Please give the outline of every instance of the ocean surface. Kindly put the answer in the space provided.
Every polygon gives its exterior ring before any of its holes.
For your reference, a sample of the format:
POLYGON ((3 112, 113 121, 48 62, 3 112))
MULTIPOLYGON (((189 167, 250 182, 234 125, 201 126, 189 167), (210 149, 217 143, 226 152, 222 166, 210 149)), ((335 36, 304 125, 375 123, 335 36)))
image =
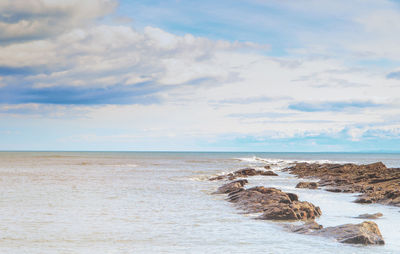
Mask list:
POLYGON ((400 253, 400 208, 375 204, 365 205, 352 203, 356 194, 331 193, 321 190, 295 189, 298 179, 279 170, 297 161, 342 162, 367 163, 382 161, 389 167, 400 167, 400 154, 334 153, 243 153, 147 152, 0 152, 0 253, 27 253, 31 254, 64 253, 273 253, 400 253), (249 186, 262 185, 297 193, 300 200, 309 201, 321 207, 323 215, 316 221, 326 227, 347 223, 358 223, 364 220, 352 218, 360 214, 380 212, 385 215, 376 221, 386 242, 385 246, 357 246, 338 243, 331 239, 296 234, 285 231, 281 223, 254 220, 252 215, 243 215, 220 195, 210 195, 222 183, 206 181, 209 177, 246 167, 262 167, 269 164, 279 177, 258 176, 249 178, 249 186))

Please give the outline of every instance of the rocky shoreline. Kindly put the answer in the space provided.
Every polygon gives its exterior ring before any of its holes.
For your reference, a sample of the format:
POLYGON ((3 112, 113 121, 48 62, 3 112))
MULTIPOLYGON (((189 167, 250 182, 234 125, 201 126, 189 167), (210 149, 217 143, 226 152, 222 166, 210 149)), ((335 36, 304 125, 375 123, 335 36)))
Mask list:
MULTIPOLYGON (((333 238, 342 243, 359 244, 384 244, 383 238, 376 223, 369 221, 365 221, 359 224, 348 224, 325 228, 314 220, 323 214, 318 206, 306 201, 300 201, 296 194, 284 192, 278 189, 260 186, 245 189, 248 179, 236 179, 259 175, 264 176, 277 176, 274 172, 246 168, 224 175, 210 178, 211 181, 230 181, 220 186, 214 194, 227 194, 227 200, 244 213, 257 213, 261 214, 255 219, 286 222, 303 221, 303 225, 282 224, 290 232, 333 238)), ((303 178, 320 178, 319 182, 301 182, 295 187, 302 188, 316 189, 320 186, 337 188, 337 192, 362 192, 358 201, 363 198, 372 201, 367 203, 377 202, 394 205, 398 204, 396 195, 387 193, 396 193, 391 183, 396 180, 397 173, 395 169, 388 169, 381 162, 368 165, 342 164, 319 164, 297 163, 283 170, 303 178), (369 181, 362 179, 371 179, 369 181)), ((362 214, 357 218, 374 219, 379 218, 383 214, 362 214)))
POLYGON ((297 163, 293 166, 289 167, 283 170, 302 178, 317 178, 320 180, 315 185, 323 187, 328 191, 335 192, 361 193, 355 202, 360 203, 378 203, 386 205, 400 206, 400 168, 388 168, 381 162, 365 165, 347 164, 327 164, 305 163, 297 163))

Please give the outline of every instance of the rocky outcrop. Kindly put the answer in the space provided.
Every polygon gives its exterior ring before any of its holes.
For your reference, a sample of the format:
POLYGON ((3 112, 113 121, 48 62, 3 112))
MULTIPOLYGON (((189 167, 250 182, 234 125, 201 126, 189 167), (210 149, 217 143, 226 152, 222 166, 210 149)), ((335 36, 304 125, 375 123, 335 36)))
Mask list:
MULTIPOLYGON (((323 226, 315 222, 315 218, 319 217, 322 213, 320 208, 309 202, 303 201, 299 201, 297 194, 284 192, 278 189, 259 186, 246 189, 243 186, 249 182, 245 179, 240 179, 223 185, 213 194, 228 194, 227 200, 231 202, 239 209, 246 213, 262 213, 257 219, 264 220, 287 221, 305 221, 304 225, 283 225, 292 232, 311 235, 316 235, 333 238, 342 243, 361 244, 385 244, 377 225, 373 222, 368 221, 358 224, 347 224, 334 227, 323 228, 323 226)), ((350 192, 358 190, 363 190, 362 185, 353 185, 353 177, 341 177, 340 175, 346 173, 351 176, 355 166, 352 164, 341 165, 333 164, 322 164, 324 165, 300 163, 286 170, 303 177, 320 177, 324 186, 331 186, 331 190, 335 192, 350 192), (334 173, 326 171, 332 169, 334 173)), ((267 174, 268 171, 261 171, 250 168, 246 168, 234 172, 224 176, 215 177, 209 180, 235 179, 237 177, 244 177, 267 174)), ((318 184, 314 182, 301 182, 295 187, 300 188, 309 188, 313 189, 318 188, 318 184)), ((375 214, 363 214, 356 218, 366 218, 371 219, 380 217, 383 214, 377 213, 375 214)), ((386 169, 379 164, 374 165, 363 165, 362 169, 371 170, 376 166, 380 169, 384 170, 386 169)), ((387 195, 390 197, 396 195, 396 192, 387 195)), ((376 190, 369 186, 365 190, 376 190)))
POLYGON ((263 212, 259 219, 270 220, 309 220, 321 216, 321 209, 308 202, 302 201, 304 202, 299 201, 297 195, 292 193, 287 193, 275 188, 268 188, 260 186, 229 193, 228 200, 236 205, 236 207, 248 213, 254 213, 263 212))
POLYGON ((332 227, 323 228, 323 227, 315 222, 308 223, 299 226, 295 225, 286 225, 286 227, 293 232, 298 233, 312 235, 316 235, 335 239, 339 242, 343 243, 356 244, 375 245, 379 245, 384 244, 384 240, 376 223, 369 221, 365 221, 359 224, 348 224, 332 227))
POLYGON ((318 183, 316 182, 299 182, 296 186, 296 188, 302 188, 313 189, 317 189, 318 187, 318 183))
POLYGON ((363 219, 377 219, 383 216, 383 214, 381 213, 377 213, 371 214, 365 213, 367 214, 362 214, 354 218, 363 219))
POLYGON ((236 191, 241 190, 244 185, 248 183, 249 182, 245 179, 240 179, 242 180, 239 180, 225 184, 218 188, 218 190, 212 194, 225 194, 236 191))
POLYGON ((222 175, 210 178, 209 179, 210 181, 219 180, 225 180, 223 179, 233 180, 237 178, 245 178, 251 176, 261 175, 268 176, 277 176, 277 174, 272 171, 269 171, 257 170, 253 168, 245 168, 236 171, 232 173, 230 173, 226 175, 222 175))
POLYGON ((298 163, 291 167, 284 169, 302 178, 316 178, 314 177, 320 178, 319 185, 326 187, 326 191, 337 192, 348 192, 352 193, 357 192, 361 193, 360 197, 354 202, 361 203, 378 203, 390 205, 400 206, 400 169, 394 168, 388 168, 380 162, 365 165, 347 164, 320 164, 298 163))

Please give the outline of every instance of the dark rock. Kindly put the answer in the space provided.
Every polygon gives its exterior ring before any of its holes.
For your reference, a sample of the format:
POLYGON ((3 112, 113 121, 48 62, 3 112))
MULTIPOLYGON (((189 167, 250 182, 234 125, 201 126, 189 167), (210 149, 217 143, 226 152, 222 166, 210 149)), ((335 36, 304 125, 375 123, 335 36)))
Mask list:
POLYGON ((314 182, 299 182, 296 186, 296 188, 301 188, 316 189, 318 188, 318 183, 314 182))
POLYGON ((296 194, 292 193, 286 193, 292 202, 293 201, 298 201, 298 196, 296 194))
POLYGON ((272 168, 268 165, 264 166, 264 168, 268 170, 268 169, 272 168))

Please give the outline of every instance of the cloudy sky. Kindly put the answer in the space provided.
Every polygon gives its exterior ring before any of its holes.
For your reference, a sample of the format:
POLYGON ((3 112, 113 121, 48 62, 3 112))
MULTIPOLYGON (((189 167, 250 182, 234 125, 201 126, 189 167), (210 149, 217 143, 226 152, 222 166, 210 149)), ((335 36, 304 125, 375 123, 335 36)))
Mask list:
POLYGON ((204 0, 200 1, 180 0, 1 0, 0 6, 0 150, 179 150, 260 151, 400 151, 400 2, 384 0, 204 0))

